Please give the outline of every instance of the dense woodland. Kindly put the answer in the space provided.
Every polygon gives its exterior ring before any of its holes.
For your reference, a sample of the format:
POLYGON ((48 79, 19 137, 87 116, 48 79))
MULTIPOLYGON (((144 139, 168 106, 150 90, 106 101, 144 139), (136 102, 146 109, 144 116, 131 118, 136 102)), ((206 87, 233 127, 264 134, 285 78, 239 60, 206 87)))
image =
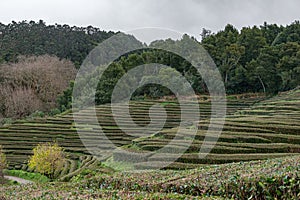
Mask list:
MULTIPOLYGON (((229 24, 222 30, 216 33, 203 29, 201 33, 202 39, 199 43, 207 50, 219 69, 225 84, 227 94, 233 94, 249 92, 263 92, 269 95, 292 89, 300 85, 300 25, 298 20, 286 26, 265 23, 261 26, 245 27, 239 30, 229 24)), ((0 40, 1 86, 1 94, 10 91, 28 91, 24 93, 40 96, 37 84, 39 75, 43 76, 45 72, 37 68, 29 73, 36 74, 33 79, 23 78, 21 83, 18 77, 8 78, 17 70, 21 75, 27 66, 24 62, 24 57, 37 56, 44 56, 62 62, 61 69, 72 73, 60 73, 67 76, 68 84, 62 83, 64 92, 60 89, 61 96, 57 93, 51 97, 59 100, 53 105, 53 99, 41 101, 47 105, 52 102, 50 107, 41 109, 46 111, 58 106, 62 111, 71 107, 71 99, 75 68, 70 66, 67 60, 71 61, 77 69, 91 50, 102 41, 116 33, 106 32, 94 27, 71 27, 67 25, 47 25, 41 20, 37 22, 31 21, 13 22, 7 25, 0 24, 0 40), (18 71, 14 66, 18 64, 18 71)), ((159 63, 171 66, 184 75, 198 94, 207 93, 206 86, 201 77, 189 63, 178 56, 167 52, 146 49, 143 51, 133 52, 120 58, 113 63, 98 83, 95 102, 100 104, 109 102, 112 90, 118 79, 130 69, 141 64, 152 63, 159 63)), ((154 85, 150 85, 137 89, 135 96, 159 97, 172 94, 169 89, 154 85)), ((149 45, 153 47, 170 43, 189 45, 190 36, 184 35, 180 41, 174 41, 170 39, 163 41, 156 41, 149 45)), ((7 100, 2 100, 1 107, 1 114, 5 117, 11 117, 7 100)), ((96 72, 91 72, 85 80, 80 80, 83 85, 89 81, 98 81, 96 72)), ((165 74, 177 73, 160 70, 159 77, 163 79, 165 74)), ((89 96, 88 88, 83 88, 82 94, 89 96)), ((51 86, 58 79, 49 80, 51 86)), ((45 60, 44 67, 50 62, 45 60)), ((23 116, 27 114, 17 114, 23 116)), ((86 97, 85 100, 92 97, 86 97)))
POLYGON ((215 34, 210 34, 205 28, 202 33, 203 38, 202 43, 213 58, 216 64, 219 68, 223 76, 226 87, 228 93, 259 92, 266 92, 272 94, 282 91, 289 90, 300 84, 300 26, 299 21, 297 21, 285 27, 274 24, 270 24, 264 23, 262 26, 246 27, 239 31, 231 25, 227 25, 225 29, 215 34))
POLYGON ((92 26, 84 27, 79 27, 66 25, 61 25, 57 24, 53 25, 46 25, 44 21, 40 20, 39 22, 30 21, 30 22, 25 21, 19 22, 13 22, 7 25, 0 23, 0 62, 18 62, 18 55, 42 55, 47 54, 71 60, 78 68, 81 63, 92 49, 100 42, 108 38, 114 34, 113 32, 106 32, 92 26))

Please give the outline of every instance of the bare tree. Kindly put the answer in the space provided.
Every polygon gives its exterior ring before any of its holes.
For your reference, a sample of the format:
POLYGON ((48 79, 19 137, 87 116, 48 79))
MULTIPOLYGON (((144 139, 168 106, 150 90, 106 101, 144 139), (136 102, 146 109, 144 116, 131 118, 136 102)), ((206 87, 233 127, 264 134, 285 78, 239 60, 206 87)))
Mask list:
POLYGON ((49 111, 55 107, 57 98, 69 85, 69 82, 75 78, 76 74, 76 69, 72 62, 64 59, 60 60, 59 58, 47 55, 42 56, 20 57, 18 63, 7 64, 0 66, 0 113, 5 117, 23 117, 37 110, 44 111, 49 111), (16 116, 12 113, 16 113, 16 116))
POLYGON ((11 95, 8 96, 5 103, 6 107, 5 112, 5 116, 10 117, 16 117, 20 118, 29 115, 35 111, 42 107, 43 103, 37 96, 31 88, 18 88, 16 89, 11 91, 11 95))

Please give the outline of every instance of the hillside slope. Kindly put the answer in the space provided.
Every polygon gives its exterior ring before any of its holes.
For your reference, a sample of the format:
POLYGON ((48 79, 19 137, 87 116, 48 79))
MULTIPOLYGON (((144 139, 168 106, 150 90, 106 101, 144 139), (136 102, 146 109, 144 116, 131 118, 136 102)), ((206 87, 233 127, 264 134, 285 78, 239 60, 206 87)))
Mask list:
MULTIPOLYGON (((225 125, 216 145, 208 156, 203 159, 198 159, 198 153, 205 135, 208 124, 208 118, 210 115, 210 106, 209 101, 200 101, 201 120, 199 123, 199 130, 190 148, 172 165, 167 168, 191 168, 205 164, 216 164, 232 162, 262 159, 298 154, 300 151, 300 138, 299 134, 300 130, 300 89, 284 93, 270 99, 262 101, 260 96, 246 99, 233 97, 228 97, 228 114, 225 125), (252 106, 251 105, 257 101, 261 101, 252 106)), ((10 168, 23 169, 27 168, 26 163, 32 152, 33 147, 39 143, 56 141, 69 152, 70 163, 65 165, 71 167, 72 163, 79 159, 84 160, 89 153, 82 143, 76 129, 73 119, 72 113, 54 117, 42 118, 37 118, 29 120, 19 120, 11 125, 5 126, 0 128, 0 143, 4 148, 9 162, 10 168)), ((122 146, 127 150, 137 152, 140 150, 151 152, 155 151, 168 143, 173 138, 180 121, 180 108, 176 102, 168 101, 138 101, 132 102, 130 109, 133 120, 138 124, 142 126, 149 123, 148 109, 156 103, 163 105, 169 114, 163 130, 147 138, 137 138, 131 135, 125 134, 116 124, 111 113, 110 107, 106 105, 98 106, 96 110, 97 114, 98 120, 107 137, 117 146, 122 146)), ((172 158, 173 154, 169 154, 151 160, 153 166, 146 166, 144 162, 136 163, 136 168, 141 169, 151 167, 155 167, 155 163, 163 162, 166 157, 172 158)), ((94 136, 99 131, 99 127, 91 125, 87 125, 84 129, 88 138, 93 141, 94 136)), ((76 113, 88 121, 93 113, 88 109, 76 113)), ((114 155, 115 161, 126 161, 129 155, 120 155, 117 151, 114 155)), ((175 152, 179 149, 186 138, 183 137, 176 141, 179 144, 173 147, 175 152)), ((99 159, 105 159, 110 155, 105 152, 99 153, 99 159)), ((99 145, 106 146, 100 141, 94 141, 96 147, 99 145)), ((133 129, 129 129, 133 134, 137 131, 133 129)))
MULTIPOLYGON (((38 143, 57 141, 70 155, 70 160, 78 160, 80 156, 89 155, 89 153, 83 145, 77 132, 73 118, 73 113, 67 113, 53 117, 28 119, 23 120, 19 120, 10 125, 0 127, 0 144, 3 145, 10 167, 18 169, 22 167, 26 169, 26 164, 28 157, 32 154, 32 150, 38 143)), ((163 129, 169 129, 178 126, 180 122, 180 109, 177 103, 175 102, 163 100, 164 101, 133 101, 130 108, 131 116, 136 123, 142 126, 149 123, 149 108, 157 103, 165 107, 169 115, 163 129)), ((116 124, 113 118, 110 107, 107 105, 103 105, 96 108, 97 116, 102 129, 110 140, 117 146, 129 145, 135 137, 124 133, 116 124)), ((254 103, 262 99, 261 95, 260 96, 247 99, 239 99, 231 98, 228 102, 228 107, 227 111, 228 115, 234 114, 237 110, 249 107, 254 103)), ((202 120, 210 116, 210 106, 209 101, 201 100, 200 102, 201 116, 202 120)), ((87 125, 81 128, 84 130, 89 140, 93 141, 94 135, 98 132, 100 127, 91 125, 87 125)), ((76 114, 89 122, 93 115, 90 109, 80 111, 76 114)), ((106 145, 99 141, 95 141, 95 145, 106 145)), ((137 133, 135 129, 129 127, 131 133, 137 133)), ((102 157, 105 159, 106 155, 104 151, 102 157)), ((119 109, 124 109, 121 105, 119 109)), ((127 121, 126 117, 122 120, 127 121)), ((98 158, 101 159, 101 153, 98 158)))
MULTIPOLYGON (((187 151, 178 159, 176 163, 171 164, 168 168, 186 168, 195 167, 195 164, 218 164, 222 163, 242 161, 281 157, 300 153, 300 89, 296 89, 291 91, 279 94, 278 96, 262 101, 247 109, 238 110, 234 115, 228 115, 222 133, 218 139, 217 143, 214 147, 209 155, 204 158, 199 159, 199 151, 207 132, 209 122, 205 119, 199 122, 198 132, 193 143, 187 151)), ((168 144, 176 136, 177 128, 163 130, 151 137, 136 140, 131 145, 127 146, 128 150, 134 149, 134 152, 143 151, 154 152, 168 144)), ((148 168, 155 168, 155 162, 159 167, 159 162, 163 162, 178 155, 170 153, 159 156, 151 157, 147 161, 151 161, 151 164, 145 162, 137 163, 136 167, 141 169, 148 168)), ((176 145, 172 146, 174 152, 178 152, 185 143, 186 136, 183 132, 181 138, 177 136, 176 145)), ((121 161, 129 160, 135 154, 121 154, 117 152, 114 155, 116 160, 121 161)))

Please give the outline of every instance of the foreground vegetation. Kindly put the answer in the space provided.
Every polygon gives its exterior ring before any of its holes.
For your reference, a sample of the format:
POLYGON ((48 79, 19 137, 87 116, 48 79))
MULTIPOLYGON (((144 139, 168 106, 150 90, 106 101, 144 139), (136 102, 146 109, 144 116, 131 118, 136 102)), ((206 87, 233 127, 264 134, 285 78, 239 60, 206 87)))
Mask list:
POLYGON ((52 183, 1 187, 0 189, 1 195, 8 199, 111 199, 195 199, 200 199, 204 198, 213 199, 225 199, 229 198, 238 199, 300 199, 300 156, 294 156, 292 157, 281 158, 262 161, 241 162, 229 164, 202 166, 196 169, 177 171, 170 170, 162 171, 146 171, 132 172, 100 173, 89 171, 84 172, 77 176, 67 183, 56 182, 52 183))
POLYGON ((18 177, 23 179, 32 181, 40 183, 45 183, 50 181, 50 179, 43 175, 39 173, 33 173, 20 170, 4 170, 4 174, 10 176, 18 177))
MULTIPOLYGON (((299 130, 299 114, 300 90, 296 89, 262 101, 249 108, 243 106, 241 110, 233 109, 228 117, 222 134, 216 146, 206 159, 202 160, 196 157, 192 157, 193 151, 197 152, 201 142, 201 137, 197 137, 190 149, 176 162, 165 170, 142 170, 131 172, 117 172, 109 167, 109 163, 125 157, 113 155, 113 161, 99 162, 91 156, 80 156, 80 162, 70 159, 65 164, 64 172, 55 172, 63 174, 58 180, 67 182, 38 183, 31 185, 18 185, 1 187, 1 193, 5 198, 26 199, 84 199, 88 198, 93 199, 146 199, 200 199, 204 198, 213 199, 225 199, 229 198, 238 199, 298 199, 300 195, 300 172, 299 140, 298 136, 299 130), (180 168, 185 170, 173 170, 180 168)), ((173 134, 172 121, 168 122, 164 130, 160 132, 159 137, 155 134, 149 138, 134 140, 134 147, 131 143, 132 139, 124 143, 120 136, 113 141, 130 151, 131 147, 136 152, 140 150, 147 151, 154 151, 168 140, 168 135, 173 134)), ((101 107, 99 116, 109 116, 101 122, 106 124, 107 133, 115 133, 117 126, 108 126, 110 114, 104 115, 103 111, 105 107, 101 107)), ((172 103, 164 101, 164 105, 175 110, 176 103, 172 103)), ((134 167, 141 169, 150 169, 142 163, 136 163, 134 167)), ((150 105, 146 102, 135 103, 134 104, 141 111, 141 105, 150 105)), ((79 113, 87 117, 90 112, 86 110, 79 113)), ((60 116, 60 120, 65 118, 69 119, 68 114, 60 116)), ((12 126, 29 123, 20 121, 12 126)), ((7 154, 8 159, 13 158, 14 154, 7 154)), ((67 143, 60 143, 68 148, 67 143)), ((165 155, 165 159, 173 155, 165 155)), ((205 122, 200 125, 205 128, 205 122)), ((118 167, 122 167, 121 161, 118 167)), ((35 124, 29 122, 30 126, 35 124)), ((152 163, 161 162, 157 160, 152 163)), ((197 135, 201 134, 201 129, 197 135)), ((71 154, 76 155, 76 151, 71 154)), ((38 127, 42 127, 39 123, 38 127)))

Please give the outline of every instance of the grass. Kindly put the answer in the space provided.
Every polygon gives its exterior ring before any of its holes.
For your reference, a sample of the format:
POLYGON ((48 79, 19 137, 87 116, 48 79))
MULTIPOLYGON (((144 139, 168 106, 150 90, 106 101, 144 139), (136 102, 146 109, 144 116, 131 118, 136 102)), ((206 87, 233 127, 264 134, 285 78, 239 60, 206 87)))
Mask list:
POLYGON ((40 183, 45 183, 50 181, 47 177, 39 173, 31 173, 26 171, 18 170, 5 170, 4 173, 6 175, 13 176, 28 180, 40 183))
POLYGON ((116 171, 126 171, 133 170, 134 168, 133 164, 132 163, 122 162, 114 161, 114 160, 112 157, 108 159, 104 162, 103 163, 104 166, 114 169, 116 171))

